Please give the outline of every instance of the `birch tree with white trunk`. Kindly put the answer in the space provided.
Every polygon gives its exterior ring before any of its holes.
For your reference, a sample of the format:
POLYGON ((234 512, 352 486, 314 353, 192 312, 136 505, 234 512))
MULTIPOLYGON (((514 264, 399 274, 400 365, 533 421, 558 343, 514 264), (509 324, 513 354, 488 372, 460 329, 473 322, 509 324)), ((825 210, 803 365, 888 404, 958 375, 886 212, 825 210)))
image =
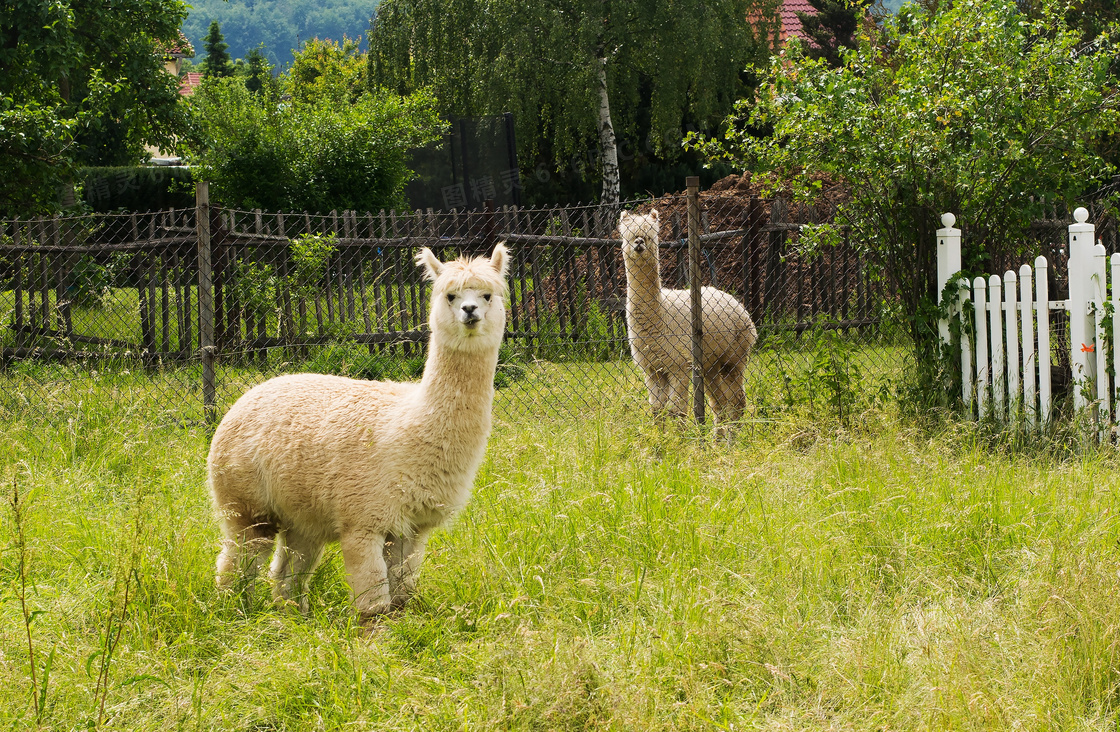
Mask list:
POLYGON ((513 112, 515 118, 520 161, 534 161, 540 153, 550 155, 555 169, 571 168, 594 150, 596 173, 602 180, 601 203, 611 205, 620 199, 621 138, 669 160, 676 155, 687 129, 715 129, 746 89, 742 71, 752 63, 766 63, 775 29, 775 0, 682 0, 674 4, 642 0, 463 0, 451 4, 438 0, 382 0, 370 29, 369 81, 403 94, 427 86, 433 89, 444 114, 468 116, 513 112))

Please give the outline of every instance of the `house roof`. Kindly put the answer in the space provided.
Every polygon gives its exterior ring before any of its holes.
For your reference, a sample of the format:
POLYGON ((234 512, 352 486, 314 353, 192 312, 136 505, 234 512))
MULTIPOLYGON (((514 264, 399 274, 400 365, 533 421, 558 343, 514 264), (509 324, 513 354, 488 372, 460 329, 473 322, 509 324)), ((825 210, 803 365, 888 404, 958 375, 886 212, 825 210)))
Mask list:
POLYGON ((194 92, 201 84, 202 74, 198 72, 188 72, 181 77, 181 83, 179 91, 180 96, 191 96, 194 92))
POLYGON ((180 29, 177 38, 166 44, 160 44, 160 51, 168 58, 190 58, 195 56, 195 52, 192 45, 180 29))
POLYGON ((779 32, 779 43, 784 42, 786 38, 793 36, 804 38, 802 25, 797 13, 800 12, 812 14, 816 14, 816 10, 808 0, 782 0, 778 10, 781 22, 781 28, 779 32))

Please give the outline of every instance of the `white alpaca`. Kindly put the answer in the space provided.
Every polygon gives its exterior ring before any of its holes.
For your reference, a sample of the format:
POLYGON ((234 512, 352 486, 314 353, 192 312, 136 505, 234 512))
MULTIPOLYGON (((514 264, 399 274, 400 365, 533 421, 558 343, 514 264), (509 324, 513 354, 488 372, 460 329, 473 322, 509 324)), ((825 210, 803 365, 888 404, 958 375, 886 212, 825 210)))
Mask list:
MULTIPOLYGON (((689 290, 662 289, 659 267, 659 225, 657 209, 645 216, 622 212, 619 225, 627 280, 626 314, 632 357, 643 372, 653 412, 660 413, 666 409, 677 415, 687 414, 689 385, 691 381, 691 295, 689 290)), ((719 425, 723 426, 740 419, 745 409, 743 374, 751 349, 757 339, 757 331, 746 309, 732 295, 712 287, 702 287, 703 367, 706 399, 719 425)))
POLYGON ((426 247, 415 257, 432 283, 429 352, 420 383, 368 382, 326 375, 304 374, 276 377, 248 391, 229 410, 215 432, 208 457, 209 485, 225 541, 217 563, 218 584, 226 587, 241 569, 258 570, 276 545, 270 571, 277 601, 294 600, 307 612, 306 583, 327 542, 339 541, 354 603, 363 620, 404 604, 412 593, 430 533, 467 504, 491 427, 494 375, 505 324, 507 248, 499 243, 491 256, 442 263, 426 247))

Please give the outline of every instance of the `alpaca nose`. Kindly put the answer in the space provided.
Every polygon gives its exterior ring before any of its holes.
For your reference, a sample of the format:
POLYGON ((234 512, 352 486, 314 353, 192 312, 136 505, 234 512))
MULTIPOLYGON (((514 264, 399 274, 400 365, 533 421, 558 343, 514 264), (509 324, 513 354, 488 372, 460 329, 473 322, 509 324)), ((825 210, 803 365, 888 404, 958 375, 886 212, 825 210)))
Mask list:
POLYGON ((644 250, 644 239, 640 237, 635 239, 635 249, 637 253, 642 253, 644 250))
POLYGON ((465 315, 465 319, 467 323, 472 323, 476 322, 481 318, 476 314, 477 306, 473 304, 463 304, 462 309, 465 315))

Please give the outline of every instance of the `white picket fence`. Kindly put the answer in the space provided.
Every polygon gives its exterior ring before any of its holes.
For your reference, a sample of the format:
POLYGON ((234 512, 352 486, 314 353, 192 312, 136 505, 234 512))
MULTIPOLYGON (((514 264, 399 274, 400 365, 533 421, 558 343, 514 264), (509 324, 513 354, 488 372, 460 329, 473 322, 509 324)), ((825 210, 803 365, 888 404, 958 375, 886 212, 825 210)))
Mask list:
POLYGON ((1069 313, 1070 362, 1073 374, 1073 407, 1078 413, 1095 406, 1095 417, 1102 426, 1120 420, 1120 400, 1109 378, 1107 358, 1113 359, 1113 374, 1120 374, 1120 353, 1111 345, 1120 341, 1120 318, 1111 318, 1111 333, 1105 333, 1106 316, 1120 309, 1120 254, 1112 254, 1107 268, 1105 247, 1095 241, 1095 229, 1085 208, 1077 208, 1069 228, 1069 299, 1050 301, 1047 284, 1047 259, 1041 256, 1013 272, 976 278, 970 283, 961 277, 961 230, 954 227, 956 219, 950 212, 942 215, 943 228, 937 230, 938 284, 941 294, 952 279, 957 278, 956 298, 947 293, 950 318, 941 320, 941 340, 947 344, 950 339, 950 319, 961 319, 961 364, 963 399, 966 415, 978 419, 988 418, 1035 427, 1048 423, 1052 415, 1050 311, 1069 313), (970 328, 962 316, 971 301, 974 315, 970 328))

